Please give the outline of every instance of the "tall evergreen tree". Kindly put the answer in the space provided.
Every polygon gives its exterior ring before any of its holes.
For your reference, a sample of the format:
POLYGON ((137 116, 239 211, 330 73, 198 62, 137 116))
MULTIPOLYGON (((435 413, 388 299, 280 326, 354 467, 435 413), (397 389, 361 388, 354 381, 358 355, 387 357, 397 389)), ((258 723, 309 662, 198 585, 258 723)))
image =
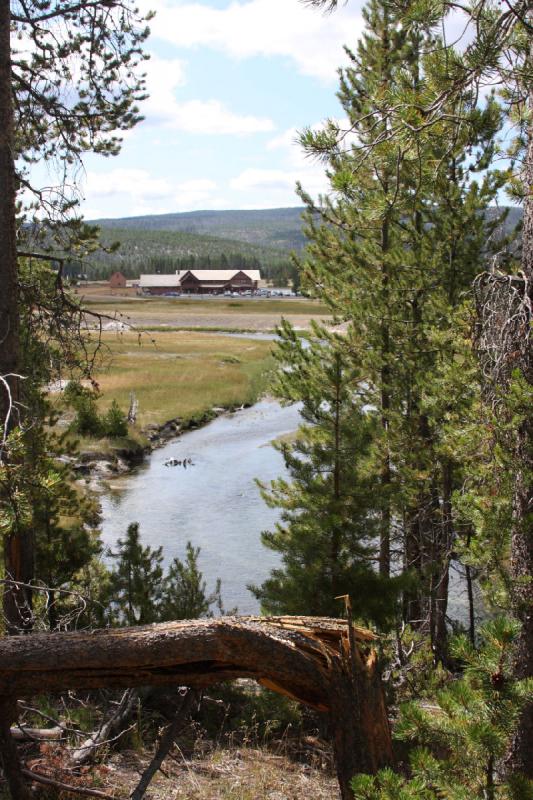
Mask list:
POLYGON ((303 193, 309 209, 307 258, 302 265, 303 279, 312 292, 321 297, 348 327, 344 350, 364 372, 367 403, 379 410, 381 418, 380 459, 381 572, 386 575, 385 556, 392 540, 397 559, 402 553, 404 569, 418 574, 419 590, 405 593, 404 617, 429 629, 437 660, 445 658, 448 573, 454 538, 453 493, 461 479, 441 441, 442 429, 449 407, 439 401, 443 386, 443 362, 453 365, 455 344, 449 330, 453 316, 485 258, 492 225, 487 225, 484 211, 499 186, 490 175, 478 184, 472 182, 473 172, 485 170, 501 117, 492 100, 484 112, 477 110, 471 92, 460 96, 451 110, 471 121, 452 141, 422 134, 412 142, 398 136, 390 110, 392 96, 422 103, 428 91, 427 60, 438 44, 424 25, 404 26, 388 0, 373 0, 365 14, 368 28, 348 68, 342 72, 339 97, 348 118, 353 141, 345 145, 347 131, 330 122, 324 131, 303 133, 302 142, 309 153, 322 157, 328 163, 332 194, 319 208, 303 193))
POLYGON ((264 545, 282 554, 282 563, 260 587, 252 587, 267 612, 337 616, 344 610, 338 596, 350 594, 354 615, 383 625, 392 618, 398 586, 396 580, 378 575, 379 556, 376 546, 379 528, 375 499, 379 473, 374 468, 370 454, 378 422, 375 414, 363 408, 362 375, 347 356, 342 340, 316 325, 311 336, 299 337, 287 321, 278 330, 280 339, 277 352, 278 370, 273 392, 284 402, 300 402, 303 421, 293 441, 284 441, 277 445, 288 469, 291 480, 279 479, 261 488, 268 505, 282 509, 281 520, 274 531, 262 533, 264 545))
POLYGON ((190 540, 186 546, 186 555, 184 560, 177 558, 173 560, 165 577, 163 587, 163 598, 159 617, 162 621, 169 620, 192 619, 214 615, 211 609, 213 605, 222 614, 221 580, 217 579, 215 587, 212 593, 206 594, 206 583, 198 566, 198 559, 200 552, 200 548, 194 548, 190 540))

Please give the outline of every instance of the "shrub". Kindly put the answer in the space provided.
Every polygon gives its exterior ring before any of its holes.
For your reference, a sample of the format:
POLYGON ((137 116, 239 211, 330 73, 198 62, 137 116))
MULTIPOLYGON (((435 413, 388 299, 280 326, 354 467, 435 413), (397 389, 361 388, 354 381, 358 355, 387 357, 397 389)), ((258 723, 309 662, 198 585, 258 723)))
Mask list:
POLYGON ((103 428, 102 421, 98 413, 96 402, 98 395, 94 390, 86 388, 74 381, 70 381, 64 392, 64 397, 67 403, 75 410, 76 414, 75 418, 72 424, 72 429, 77 433, 84 436, 91 436, 98 437, 103 435, 103 428))
POLYGON ((120 438, 128 435, 128 423, 127 418, 120 408, 116 400, 113 401, 105 416, 101 419, 104 434, 112 438, 120 438))

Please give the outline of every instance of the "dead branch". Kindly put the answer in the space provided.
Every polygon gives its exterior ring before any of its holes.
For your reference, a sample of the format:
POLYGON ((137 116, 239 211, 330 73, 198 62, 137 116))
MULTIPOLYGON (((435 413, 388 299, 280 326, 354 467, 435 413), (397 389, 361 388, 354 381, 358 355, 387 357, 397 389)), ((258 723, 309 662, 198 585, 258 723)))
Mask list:
POLYGON ((181 702, 175 713, 172 721, 165 731, 160 740, 155 753, 150 763, 143 773, 137 786, 130 796, 132 800, 142 800, 149 785, 156 772, 160 769, 165 758, 169 752, 173 744, 175 739, 183 725, 184 719, 194 701, 197 694, 186 689, 185 692, 181 697, 181 702))
POLYGON ((47 728, 31 728, 20 723, 16 726, 11 728, 11 734, 12 738, 18 741, 29 741, 27 740, 41 741, 60 740, 64 735, 64 731, 61 727, 47 728))
POLYGON ((21 772, 23 776, 35 782, 54 787, 64 792, 86 796, 101 798, 103 800, 114 800, 114 796, 99 790, 82 787, 74 786, 61 782, 27 769, 22 769, 21 772))
POLYGON ((90 760, 94 756, 97 749, 102 746, 117 738, 116 733, 122 736, 124 732, 122 728, 132 714, 136 707, 138 699, 138 695, 136 691, 132 689, 128 689, 123 695, 117 708, 108 720, 94 733, 85 740, 74 752, 72 756, 72 761, 75 766, 80 766, 90 760))

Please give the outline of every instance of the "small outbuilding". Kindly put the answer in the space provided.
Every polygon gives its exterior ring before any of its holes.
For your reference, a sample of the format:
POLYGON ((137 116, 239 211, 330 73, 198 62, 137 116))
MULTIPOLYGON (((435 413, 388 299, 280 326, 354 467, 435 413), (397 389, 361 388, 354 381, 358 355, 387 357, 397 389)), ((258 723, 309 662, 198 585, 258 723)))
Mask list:
POLYGON ((121 272, 117 271, 112 274, 109 280, 109 287, 112 289, 119 289, 126 288, 127 283, 126 278, 121 272))

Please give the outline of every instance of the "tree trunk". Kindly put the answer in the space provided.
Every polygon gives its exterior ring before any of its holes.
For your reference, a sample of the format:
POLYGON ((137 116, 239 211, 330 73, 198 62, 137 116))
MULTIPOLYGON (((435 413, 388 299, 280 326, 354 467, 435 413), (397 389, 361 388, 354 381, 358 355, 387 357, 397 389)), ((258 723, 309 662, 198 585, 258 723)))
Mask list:
MULTIPOLYGON (((516 434, 515 458, 517 467, 513 507, 513 521, 511 537, 511 572, 513 580, 513 604, 515 614, 522 624, 515 659, 515 676, 520 679, 533 678, 533 417, 526 415, 516 434)), ((530 337, 533 301, 533 120, 530 120, 523 182, 526 194, 524 205, 522 240, 522 270, 524 278, 524 304, 528 317, 525 325, 530 327, 522 332, 522 336, 530 337)), ((513 770, 521 772, 533 780, 533 703, 529 703, 522 712, 512 745, 509 762, 513 770)), ((523 341, 516 341, 516 350, 523 353, 520 364, 521 372, 529 386, 533 388, 533 356, 531 340, 527 339, 531 346, 523 348, 523 341)), ((533 87, 529 92, 529 113, 533 115, 533 87)), ((530 64, 533 63, 533 43, 530 52, 530 64)))
POLYGON ((0 757, 2 762, 3 770, 13 800, 29 800, 30 795, 22 776, 21 767, 15 742, 11 735, 11 725, 17 718, 17 705, 14 696, 0 696, 0 757))
MULTIPOLYGON (((0 0, 0 288, 0 376, 3 380, 0 385, 0 459, 9 471, 9 454, 2 445, 2 437, 18 424, 21 367, 20 358, 18 280, 16 237, 16 180, 14 162, 14 119, 11 76, 10 39, 10 0, 0 0)), ((27 584, 33 577, 33 553, 31 531, 16 529, 16 522, 11 532, 4 537, 4 566, 6 577, 27 584)), ((31 608, 31 592, 26 588, 7 586, 4 591, 3 606, 8 632, 16 632, 25 627, 27 618, 24 609, 31 608)), ((0 498, 9 503, 16 502, 9 495, 0 498)))
POLYGON ((449 575, 454 532, 453 527, 452 504, 453 478, 453 470, 451 462, 447 460, 442 464, 442 500, 441 517, 437 535, 436 571, 437 583, 435 589, 435 618, 432 633, 432 644, 435 664, 441 663, 446 666, 448 658, 448 634, 446 621, 448 606, 449 582, 449 575))
POLYGON ((14 125, 11 77, 10 38, 10 0, 0 0, 0 285, 2 289, 0 293, 0 376, 6 377, 12 399, 4 385, 0 390, 0 424, 12 427, 16 420, 16 412, 12 410, 11 402, 17 402, 19 398, 19 382, 14 376, 19 373, 19 331, 15 204, 16 188, 13 147, 14 141, 14 125))
POLYGON ((178 684, 200 689, 221 681, 244 677, 255 679, 264 686, 328 714, 333 731, 339 783, 343 800, 351 800, 350 780, 356 772, 373 773, 393 761, 392 745, 383 692, 372 643, 377 637, 369 631, 348 626, 347 621, 306 617, 245 618, 225 617, 220 619, 172 622, 143 627, 95 631, 91 633, 41 634, 0 640, 0 691, 14 698, 25 693, 63 691, 67 689, 178 684))

